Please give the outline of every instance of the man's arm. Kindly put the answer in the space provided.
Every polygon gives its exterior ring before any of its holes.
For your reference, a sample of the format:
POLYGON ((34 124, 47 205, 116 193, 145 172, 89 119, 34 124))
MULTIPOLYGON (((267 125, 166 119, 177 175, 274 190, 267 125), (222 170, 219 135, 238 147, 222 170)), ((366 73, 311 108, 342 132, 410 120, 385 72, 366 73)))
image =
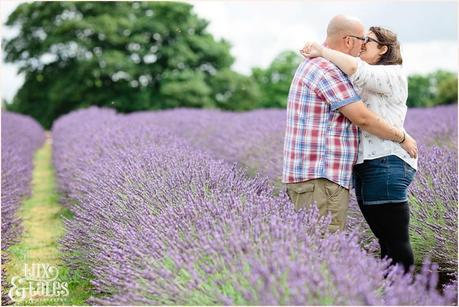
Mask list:
POLYGON ((383 120, 374 113, 367 108, 361 100, 357 102, 351 103, 339 108, 339 111, 346 117, 354 124, 360 128, 370 133, 383 139, 391 140, 397 142, 401 142, 403 139, 403 131, 396 128, 390 125, 383 120))
POLYGON ((392 126, 367 108, 362 101, 352 103, 348 104, 338 109, 343 115, 360 128, 380 138, 390 140, 399 143, 403 141, 402 146, 413 158, 417 158, 417 146, 415 141, 407 134, 403 131, 392 126))
POLYGON ((404 150, 413 158, 417 158, 417 146, 415 140, 402 130, 393 127, 380 118, 374 113, 367 109, 353 88, 349 80, 343 76, 343 72, 336 68, 336 69, 321 70, 323 74, 317 83, 316 92, 323 96, 324 100, 330 104, 331 111, 339 110, 342 114, 362 129, 370 133, 383 139, 392 140, 399 143, 404 150))

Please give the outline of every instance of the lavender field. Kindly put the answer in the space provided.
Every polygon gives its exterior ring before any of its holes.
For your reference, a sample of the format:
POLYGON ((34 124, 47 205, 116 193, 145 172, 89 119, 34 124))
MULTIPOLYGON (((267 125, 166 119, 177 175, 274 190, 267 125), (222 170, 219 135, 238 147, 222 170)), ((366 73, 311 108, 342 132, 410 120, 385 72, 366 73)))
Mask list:
MULTIPOLYGON (((41 126, 34 120, 28 116, 2 111, 1 114, 1 153, 2 157, 1 178, 1 231, 2 237, 1 246, 2 254, 1 258, 2 268, 2 274, 4 277, 4 265, 8 259, 8 255, 5 251, 20 239, 22 231, 21 221, 16 214, 19 208, 22 199, 30 194, 30 188, 33 167, 32 163, 33 155, 36 149, 42 145, 45 139, 45 133, 41 126)), ((2 304, 8 300, 2 290, 2 304)), ((6 280, 2 277, 2 288, 6 288, 6 280)))
POLYGON ((53 159, 62 203, 75 215, 65 221, 66 235, 61 241, 64 258, 69 267, 82 270, 95 287, 95 294, 87 303, 107 305, 197 304, 202 305, 224 304, 383 305, 457 305, 457 106, 444 106, 423 110, 409 110, 406 128, 418 141, 420 152, 419 170, 410 191, 412 219, 412 240, 418 270, 413 277, 403 276, 399 267, 388 267, 388 262, 376 259, 374 242, 353 198, 347 231, 330 235, 326 232, 328 219, 319 218, 315 210, 295 212, 280 184, 285 117, 285 110, 261 110, 243 113, 185 109, 156 112, 138 112, 123 116, 110 109, 93 107, 73 112, 58 119, 53 126, 53 159), (438 287, 438 271, 448 278, 448 282, 438 287))

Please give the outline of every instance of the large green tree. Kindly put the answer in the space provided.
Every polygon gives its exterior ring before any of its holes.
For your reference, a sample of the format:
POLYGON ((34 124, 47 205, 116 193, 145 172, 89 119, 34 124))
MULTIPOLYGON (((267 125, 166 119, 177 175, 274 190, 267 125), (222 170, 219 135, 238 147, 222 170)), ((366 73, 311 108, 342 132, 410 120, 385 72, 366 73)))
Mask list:
POLYGON ((423 75, 418 74, 412 75, 408 77, 408 96, 407 105, 410 107, 429 107, 441 104, 448 104, 457 102, 458 90, 458 81, 457 74, 442 70, 438 70, 431 73, 423 75))
POLYGON ((262 107, 262 101, 261 99, 262 95, 259 86, 252 77, 243 75, 228 69, 223 69, 216 74, 210 81, 210 84, 213 90, 212 95, 217 107, 224 110, 243 111, 262 107))
POLYGON ((447 104, 454 103, 458 101, 458 79, 457 74, 442 70, 439 70, 431 74, 431 78, 433 78, 433 82, 435 85, 435 97, 433 100, 434 105, 441 104, 447 104))
POLYGON ((252 76, 259 85, 262 95, 260 100, 259 107, 270 108, 285 108, 287 104, 287 101, 290 84, 297 68, 302 60, 301 56, 297 53, 292 51, 285 51, 280 53, 266 69, 258 68, 252 69, 252 76))
POLYGON ((6 25, 10 26, 17 25, 20 30, 17 36, 2 42, 6 62, 16 62, 19 66, 19 72, 25 74, 25 82, 14 98, 10 109, 33 116, 48 129, 58 116, 74 109, 93 105, 113 107, 122 112, 150 109, 160 109, 180 106, 193 107, 216 107, 215 96, 227 94, 229 88, 235 95, 241 95, 233 87, 241 82, 233 77, 226 87, 212 88, 212 79, 228 69, 234 60, 229 51, 229 43, 224 40, 217 41, 206 30, 209 23, 193 13, 191 5, 185 3, 163 2, 63 2, 37 2, 20 4, 8 19, 6 25))

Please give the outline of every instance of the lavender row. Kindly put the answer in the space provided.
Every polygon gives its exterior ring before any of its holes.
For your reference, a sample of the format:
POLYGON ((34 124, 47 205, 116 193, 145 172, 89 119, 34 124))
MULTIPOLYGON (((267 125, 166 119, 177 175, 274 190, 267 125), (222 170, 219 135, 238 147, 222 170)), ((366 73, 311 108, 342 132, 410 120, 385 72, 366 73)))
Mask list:
POLYGON ((440 270, 447 272, 457 272, 458 246, 458 227, 457 223, 458 209, 458 190, 457 149, 453 150, 446 147, 439 147, 435 145, 431 147, 420 145, 420 153, 426 153, 419 161, 419 170, 414 183, 410 187, 411 225, 411 239, 418 255, 427 255, 434 261, 441 264, 440 270))
POLYGON ((454 288, 441 295, 435 290, 437 279, 435 268, 426 264, 422 274, 403 277, 398 267, 387 268, 387 263, 373 257, 360 248, 357 233, 326 234, 329 219, 320 219, 316 210, 295 212, 284 192, 276 196, 266 177, 249 177, 236 165, 215 158, 153 122, 145 114, 122 116, 105 109, 90 108, 72 113, 59 119, 53 126, 54 161, 58 178, 58 183, 67 205, 74 214, 74 218, 65 221, 66 235, 62 242, 68 266, 88 269, 88 278, 92 278, 98 295, 90 299, 90 303, 107 305, 196 304, 362 304, 375 305, 406 304, 415 305, 428 304, 439 305, 456 303, 454 288))
MULTIPOLYGON (((40 125, 30 117, 1 110, 1 117, 1 202, 1 247, 2 253, 1 262, 3 266, 7 260, 7 254, 4 252, 19 239, 22 231, 21 222, 17 215, 18 209, 23 198, 30 194, 31 190, 31 181, 33 166, 33 157, 35 150, 43 144, 45 136, 44 131, 40 125)), ((2 288, 5 289, 5 279, 2 277, 2 288)), ((2 302, 5 302, 6 297, 2 294, 2 302)))
MULTIPOLYGON (((457 265, 457 185, 457 104, 426 109, 409 109, 405 127, 418 141, 420 148, 419 168, 414 182, 410 187, 413 217, 412 227, 416 261, 419 265, 424 257, 429 256, 439 262, 443 271, 456 271, 457 265), (444 233, 451 233, 455 239, 445 242, 444 233), (432 215, 442 215, 442 219, 432 219, 432 215)), ((275 186, 281 187, 283 138, 285 131, 285 110, 263 110, 241 113, 180 109, 170 111, 137 113, 130 115, 134 121, 139 119, 167 128, 175 134, 193 143, 195 147, 211 152, 214 156, 230 161, 238 162, 254 174, 259 172, 269 177, 275 186)), ((352 192, 348 228, 360 228, 365 234, 362 238, 363 244, 370 244, 373 237, 360 213, 355 198, 352 192)))
POLYGON ((20 234, 20 222, 16 216, 16 212, 20 204, 21 199, 30 194, 31 188, 31 178, 33 167, 33 157, 35 150, 43 144, 45 137, 44 131, 40 125, 30 117, 5 111, 1 111, 1 121, 2 129, 1 133, 2 175, 1 209, 2 217, 2 242, 1 249, 4 250, 13 244, 20 234))
MULTIPOLYGON (((253 172, 261 172, 279 183, 282 172, 283 144, 286 117, 285 110, 257 110, 243 113, 229 112, 214 110, 177 109, 158 112, 139 112, 132 114, 136 120, 140 118, 145 121, 155 123, 159 126, 167 128, 175 134, 193 143, 197 148, 209 151, 218 157, 230 161, 239 162, 253 172)), ((429 147, 435 145, 450 148, 457 152, 457 139, 458 135, 457 124, 457 105, 450 105, 424 109, 409 109, 406 120, 405 127, 410 134, 415 137, 418 143, 429 147)), ((425 151, 423 155, 430 154, 425 151)))

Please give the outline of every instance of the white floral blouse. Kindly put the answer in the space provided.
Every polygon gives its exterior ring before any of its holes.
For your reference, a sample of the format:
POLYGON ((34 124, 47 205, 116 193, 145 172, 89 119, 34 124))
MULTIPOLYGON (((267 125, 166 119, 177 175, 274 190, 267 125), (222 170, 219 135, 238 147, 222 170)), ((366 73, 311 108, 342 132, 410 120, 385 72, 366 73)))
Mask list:
MULTIPOLYGON (((407 112, 408 83, 406 75, 402 69, 402 65, 370 65, 357 57, 357 70, 350 78, 355 88, 368 108, 389 123, 398 128, 403 129, 405 117, 407 112)), ((415 169, 417 169, 417 159, 413 159, 409 155, 398 143, 388 140, 384 140, 359 129, 360 131, 358 159, 357 164, 363 163, 365 160, 369 160, 391 155, 395 155, 402 159, 415 169)))

